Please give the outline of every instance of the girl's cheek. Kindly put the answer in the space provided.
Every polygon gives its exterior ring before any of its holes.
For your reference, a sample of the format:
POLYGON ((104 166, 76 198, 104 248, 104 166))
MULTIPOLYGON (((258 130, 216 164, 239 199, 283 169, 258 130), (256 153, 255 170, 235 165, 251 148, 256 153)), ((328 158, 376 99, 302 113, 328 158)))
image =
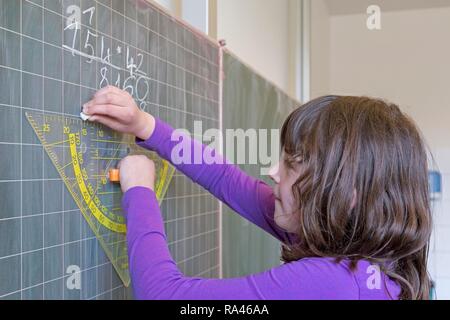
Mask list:
POLYGON ((283 201, 283 206, 287 214, 291 214, 295 209, 295 200, 291 190, 290 187, 289 188, 285 188, 280 190, 281 192, 281 196, 283 201))

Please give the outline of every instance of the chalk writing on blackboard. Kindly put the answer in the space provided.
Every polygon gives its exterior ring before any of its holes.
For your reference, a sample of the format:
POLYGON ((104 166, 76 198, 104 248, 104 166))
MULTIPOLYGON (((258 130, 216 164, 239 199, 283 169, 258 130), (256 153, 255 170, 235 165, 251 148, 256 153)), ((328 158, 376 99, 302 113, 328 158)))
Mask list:
MULTIPOLYGON (((78 55, 87 59, 87 63, 91 64, 94 60, 104 65, 99 72, 100 80, 98 84, 100 88, 111 85, 121 88, 131 94, 137 101, 141 109, 146 111, 147 101, 150 91, 149 81, 152 79, 143 71, 144 57, 143 53, 137 51, 135 56, 132 55, 129 45, 124 50, 120 45, 113 49, 109 47, 105 44, 105 37, 94 32, 88 28, 84 39, 81 39, 81 30, 83 26, 81 23, 81 11, 77 6, 70 6, 67 11, 68 16, 64 30, 65 33, 70 33, 67 39, 71 38, 70 45, 63 44, 63 48, 70 51, 74 55, 78 55), (113 55, 122 55, 126 54, 125 65, 123 66, 112 63, 111 59, 113 55), (111 69, 119 71, 125 71, 125 75, 122 80, 121 72, 117 72, 114 79, 111 80, 111 69), (96 53, 95 44, 98 38, 100 41, 100 50, 96 53), (76 48, 78 41, 80 41, 81 45, 85 52, 76 48)), ((93 27, 92 22, 96 7, 92 7, 83 11, 82 15, 89 15, 89 27, 93 27)))

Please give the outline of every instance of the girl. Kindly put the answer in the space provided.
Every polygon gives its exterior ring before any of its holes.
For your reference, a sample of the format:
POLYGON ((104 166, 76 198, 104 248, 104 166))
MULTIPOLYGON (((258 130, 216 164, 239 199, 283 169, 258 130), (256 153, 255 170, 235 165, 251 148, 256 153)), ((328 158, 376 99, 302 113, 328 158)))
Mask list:
MULTIPOLYGON (((135 156, 125 158, 120 164, 122 189, 124 193, 123 208, 127 215, 127 236, 130 271, 136 299, 414 299, 428 299, 430 283, 427 270, 428 243, 431 231, 431 217, 428 192, 427 159, 424 145, 416 127, 395 105, 364 97, 349 97, 327 96, 312 101, 300 107, 291 114, 283 125, 281 136, 282 153, 279 167, 272 170, 273 188, 247 175, 232 164, 180 164, 177 168, 245 218, 262 228, 282 242, 282 258, 285 264, 262 273, 234 279, 208 279, 185 277, 178 269, 169 252, 162 219, 154 191, 155 170, 153 163, 145 157, 135 156)), ((160 120, 139 110, 131 96, 115 87, 101 89, 84 107, 83 112, 91 116, 90 121, 96 121, 118 131, 135 135, 140 146, 155 151, 163 158, 170 161, 171 151, 177 142, 171 141, 172 127, 160 120)), ((189 140, 192 148, 203 147, 194 140, 189 140)))

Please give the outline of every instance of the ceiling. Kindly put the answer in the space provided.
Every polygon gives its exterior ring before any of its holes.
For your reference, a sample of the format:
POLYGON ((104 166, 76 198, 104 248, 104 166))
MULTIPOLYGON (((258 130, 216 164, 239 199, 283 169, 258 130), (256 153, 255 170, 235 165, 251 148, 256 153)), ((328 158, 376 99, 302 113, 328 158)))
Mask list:
POLYGON ((392 11, 407 10, 420 9, 444 7, 450 7, 450 0, 325 0, 328 6, 331 15, 355 14, 358 13, 366 13, 367 8, 371 5, 379 5, 382 11, 392 11))

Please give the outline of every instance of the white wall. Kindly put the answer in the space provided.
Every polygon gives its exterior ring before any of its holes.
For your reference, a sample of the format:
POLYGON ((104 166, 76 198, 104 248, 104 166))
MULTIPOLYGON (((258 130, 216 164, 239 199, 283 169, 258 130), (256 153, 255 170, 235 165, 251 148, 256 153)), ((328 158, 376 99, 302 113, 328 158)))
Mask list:
MULTIPOLYGON (((444 200, 436 204, 435 217, 435 231, 431 259, 430 271, 437 282, 438 298, 450 298, 450 92, 449 88, 450 62, 450 42, 447 37, 450 27, 450 8, 440 8, 389 12, 382 12, 382 31, 369 31, 366 27, 366 15, 362 13, 353 15, 338 15, 330 17, 330 48, 329 55, 330 63, 329 84, 330 92, 335 94, 366 95, 385 98, 399 104, 417 123, 435 156, 440 169, 443 173, 444 200)), ((328 84, 325 78, 323 86, 316 83, 316 92, 325 89, 328 84)))
POLYGON ((217 35, 217 39, 225 39, 229 49, 263 76, 285 91, 294 96, 294 86, 290 74, 294 66, 293 57, 289 54, 292 47, 289 19, 289 2, 298 0, 241 0, 153 0, 166 8, 175 15, 179 14, 183 19, 204 32, 210 31, 211 36, 217 35), (214 15, 211 17, 208 3, 213 6, 214 15), (208 22, 208 16, 216 21, 208 22))
POLYGON ((191 25, 207 34, 208 34, 208 15, 209 17, 208 11, 209 7, 208 6, 208 0, 182 0, 181 2, 182 18, 186 21, 188 21, 191 25))
POLYGON ((450 29, 450 8, 440 9, 384 13, 382 23, 383 30, 377 32, 369 31, 365 26, 366 15, 337 16, 331 17, 331 76, 330 80, 332 92, 339 93, 366 94, 385 97, 397 102, 415 118, 421 128, 425 131, 430 143, 436 147, 444 147, 448 145, 449 124, 450 115, 448 107, 450 103, 449 79, 450 69, 450 42, 445 40, 450 29), (449 117, 436 116, 445 112, 449 117))
POLYGON ((177 0, 152 0, 159 4, 165 8, 170 12, 174 14, 176 13, 177 4, 177 0))
POLYGON ((175 16, 182 19, 188 23, 192 26, 208 35, 209 9, 209 0, 150 0, 157 3, 166 9, 170 13, 175 16))
POLYGON ((225 39, 227 43, 227 47, 244 61, 259 72, 260 74, 273 82, 282 89, 288 92, 290 88, 289 83, 289 70, 290 66, 289 55, 289 0, 217 0, 217 27, 218 39, 225 39))
POLYGON ((330 85, 329 81, 330 75, 330 17, 328 7, 325 0, 313 0, 311 3, 311 34, 310 61, 311 65, 310 72, 310 97, 313 99, 321 96, 330 94, 330 85))

